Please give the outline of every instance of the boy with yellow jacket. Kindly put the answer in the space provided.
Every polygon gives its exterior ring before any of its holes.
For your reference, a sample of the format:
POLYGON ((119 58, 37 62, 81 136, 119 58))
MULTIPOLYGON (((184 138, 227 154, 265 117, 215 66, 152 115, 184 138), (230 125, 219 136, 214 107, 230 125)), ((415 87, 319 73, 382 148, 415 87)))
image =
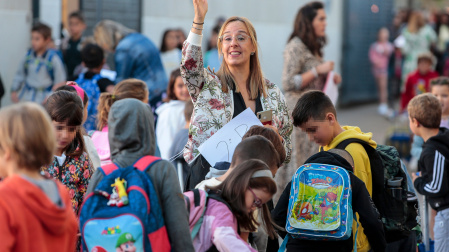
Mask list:
MULTIPOLYGON (((300 127, 302 131, 306 132, 309 136, 310 140, 320 145, 322 150, 327 151, 334 148, 345 139, 354 138, 362 140, 370 144, 374 148, 378 147, 376 143, 372 138, 372 133, 363 133, 359 127, 347 126, 340 126, 337 120, 336 110, 331 101, 323 92, 313 90, 304 93, 298 100, 292 113, 294 127, 300 127)), ((350 153, 354 161, 354 174, 365 183, 367 190, 372 198, 372 180, 370 160, 363 146, 357 143, 351 143, 344 149, 350 153)), ((367 238, 363 231, 361 224, 358 229, 357 240, 357 252, 368 252, 371 248, 367 238)), ((354 221, 353 226, 354 236, 357 225, 354 221)))

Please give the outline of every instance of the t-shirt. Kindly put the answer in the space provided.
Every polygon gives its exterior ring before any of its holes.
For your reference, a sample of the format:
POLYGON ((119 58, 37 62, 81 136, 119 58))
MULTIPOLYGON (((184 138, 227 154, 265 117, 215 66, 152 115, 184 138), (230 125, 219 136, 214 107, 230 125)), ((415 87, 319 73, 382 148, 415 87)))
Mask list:
POLYGON ((65 153, 61 153, 63 154, 60 156, 55 156, 57 155, 53 156, 57 159, 59 165, 63 165, 65 161, 66 157, 65 153))

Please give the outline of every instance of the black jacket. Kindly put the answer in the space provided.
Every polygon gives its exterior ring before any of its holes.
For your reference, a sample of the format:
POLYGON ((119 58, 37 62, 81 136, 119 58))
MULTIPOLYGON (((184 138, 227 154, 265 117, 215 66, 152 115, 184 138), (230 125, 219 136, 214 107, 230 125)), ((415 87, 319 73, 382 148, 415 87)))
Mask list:
POLYGON ((418 164, 418 168, 422 175, 415 180, 414 185, 417 191, 421 194, 428 196, 429 202, 432 208, 438 211, 449 208, 449 174, 447 170, 449 168, 448 164, 449 152, 449 130, 441 127, 439 132, 437 135, 430 138, 424 143, 422 152, 418 164))
MULTIPOLYGON (((352 173, 352 168, 345 159, 336 154, 328 152, 319 152, 308 159, 305 163, 317 163, 337 165, 346 169, 349 171, 352 188, 352 205, 353 211, 359 213, 359 222, 364 228, 364 232, 367 237, 371 247, 374 252, 385 251, 386 246, 386 242, 382 223, 379 218, 379 214, 372 201, 366 188, 365 184, 352 173)), ((353 235, 349 239, 341 241, 319 241, 296 239, 290 237, 287 246, 288 251, 305 251, 318 252, 333 251, 350 252, 353 248, 353 235)), ((284 190, 275 208, 271 213, 273 221, 281 227, 285 227, 286 225, 291 184, 291 181, 284 190)), ((285 236, 286 232, 279 232, 280 236, 285 236)))

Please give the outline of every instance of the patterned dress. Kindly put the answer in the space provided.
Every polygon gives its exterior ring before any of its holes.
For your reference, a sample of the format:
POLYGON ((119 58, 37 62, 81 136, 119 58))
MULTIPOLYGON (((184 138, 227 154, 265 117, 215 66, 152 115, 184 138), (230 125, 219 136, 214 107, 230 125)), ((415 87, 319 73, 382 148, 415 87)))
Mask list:
MULTIPOLYGON (((294 79, 295 75, 302 74, 323 63, 323 60, 315 56, 298 37, 294 37, 287 44, 284 51, 284 65, 282 77, 282 83, 290 116, 297 101, 303 92, 310 90, 323 90, 326 79, 326 75, 320 75, 306 86, 302 87, 298 89, 294 79)), ((282 192, 298 167, 302 165, 306 159, 318 151, 318 145, 310 141, 306 133, 302 132, 300 128, 294 127, 292 137, 292 143, 293 149, 290 163, 283 169, 279 169, 276 179, 278 186, 278 191, 282 192)))
POLYGON ((57 179, 64 184, 67 188, 70 196, 72 200, 72 206, 74 211, 77 215, 82 203, 84 195, 87 189, 88 183, 93 173, 92 165, 87 154, 85 152, 78 157, 67 156, 62 166, 58 161, 56 157, 54 157, 53 163, 49 166, 42 169, 47 176, 57 179))
MULTIPOLYGON (((204 68, 202 51, 201 47, 189 42, 189 39, 197 34, 190 33, 189 38, 184 44, 182 54, 181 71, 181 75, 189 91, 194 107, 190 125, 188 142, 184 150, 184 158, 189 163, 195 159, 199 154, 198 147, 233 118, 234 109, 233 92, 230 87, 226 93, 222 91, 222 84, 217 76, 204 68)), ((284 97, 281 92, 274 83, 266 80, 265 85, 267 97, 261 96, 261 101, 263 110, 273 110, 273 116, 272 121, 274 127, 278 128, 279 134, 284 138, 284 145, 287 155, 285 163, 290 162, 291 148, 291 140, 292 124, 291 117, 288 112, 284 97)))

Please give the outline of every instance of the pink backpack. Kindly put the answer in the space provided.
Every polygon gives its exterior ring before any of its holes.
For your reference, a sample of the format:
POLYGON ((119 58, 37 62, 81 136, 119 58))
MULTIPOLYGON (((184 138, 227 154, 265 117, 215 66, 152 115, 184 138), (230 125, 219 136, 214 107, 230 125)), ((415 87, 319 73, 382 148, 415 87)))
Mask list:
POLYGON ((94 132, 91 136, 91 138, 98 153, 101 162, 101 166, 103 166, 112 163, 111 159, 109 143, 108 134, 108 127, 106 126, 100 131, 94 131, 94 132))

